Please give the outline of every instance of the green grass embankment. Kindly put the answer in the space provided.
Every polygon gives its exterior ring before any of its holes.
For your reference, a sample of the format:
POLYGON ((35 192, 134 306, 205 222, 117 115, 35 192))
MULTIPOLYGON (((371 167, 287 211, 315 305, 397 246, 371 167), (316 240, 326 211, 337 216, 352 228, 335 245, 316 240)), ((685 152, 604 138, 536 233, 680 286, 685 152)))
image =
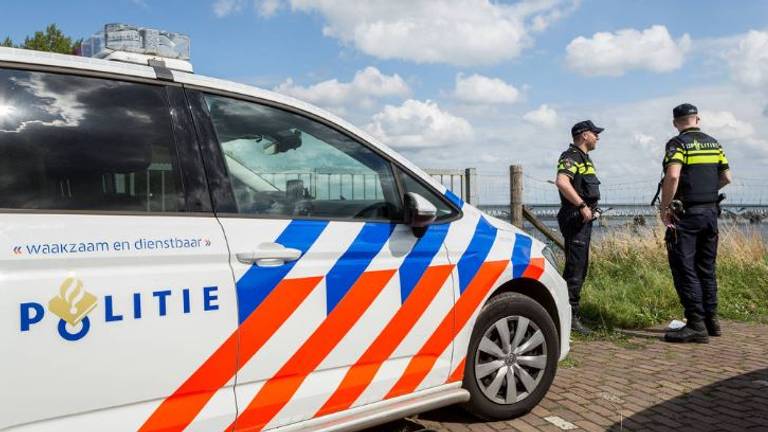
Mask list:
MULTIPOLYGON (((602 238, 593 240, 591 252, 589 274, 582 293, 582 313, 586 319, 606 329, 621 328, 641 328, 665 323, 674 318, 681 319, 683 314, 671 277, 664 242, 663 227, 634 229, 629 227, 625 229, 616 229, 602 238)), ((721 318, 745 321, 768 322, 768 248, 759 231, 741 228, 721 227, 717 272, 719 287, 719 313, 721 318)))

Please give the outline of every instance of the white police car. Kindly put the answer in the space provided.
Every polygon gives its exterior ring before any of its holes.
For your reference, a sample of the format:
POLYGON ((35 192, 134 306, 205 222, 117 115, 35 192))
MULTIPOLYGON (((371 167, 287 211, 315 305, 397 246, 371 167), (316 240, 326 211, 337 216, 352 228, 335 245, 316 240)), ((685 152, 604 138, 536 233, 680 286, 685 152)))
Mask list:
POLYGON ((264 90, 193 74, 185 62, 121 51, 109 55, 117 61, 0 48, 0 337, 0 430, 20 431, 335 430, 354 430, 458 402, 482 418, 508 418, 527 412, 542 399, 569 347, 570 315, 565 284, 543 253, 543 245, 509 224, 482 214, 390 149, 357 128, 311 105, 264 90))

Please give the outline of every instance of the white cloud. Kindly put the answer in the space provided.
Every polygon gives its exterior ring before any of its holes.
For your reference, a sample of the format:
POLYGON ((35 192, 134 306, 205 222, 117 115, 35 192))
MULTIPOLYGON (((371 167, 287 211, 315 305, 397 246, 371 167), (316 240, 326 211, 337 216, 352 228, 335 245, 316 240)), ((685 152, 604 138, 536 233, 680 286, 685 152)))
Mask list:
POLYGON ((534 31, 540 32, 545 30, 554 23, 566 17, 575 11, 580 6, 581 0, 573 0, 570 4, 566 4, 560 8, 552 8, 545 12, 535 16, 531 20, 531 29, 534 31))
POLYGON ((216 0, 213 4, 213 10, 215 15, 220 18, 239 12, 243 9, 244 4, 244 0, 216 0))
POLYGON ((545 104, 543 104, 538 109, 524 113, 523 119, 532 124, 544 127, 551 128, 557 124, 558 116, 556 111, 545 104))
POLYGON ((461 146, 466 147, 472 141, 474 133, 472 127, 468 121, 444 111, 434 102, 409 99, 400 106, 387 105, 382 111, 374 115, 371 122, 367 127, 369 132, 394 148, 405 149, 416 149, 461 146))
POLYGON ((327 21, 322 33, 353 46, 366 54, 385 59, 400 59, 423 63, 445 63, 465 66, 469 65, 492 64, 517 57, 522 50, 532 45, 531 31, 540 31, 560 19, 578 6, 579 0, 525 0, 513 5, 487 0, 385 0, 346 2, 330 0, 290 0, 293 10, 309 13, 317 12, 327 21))
POLYGON ((701 111, 700 116, 702 125, 709 132, 716 137, 722 140, 736 140, 748 138, 754 135, 755 129, 749 122, 738 120, 732 112, 726 111, 701 111))
MULTIPOLYGON (((768 118, 762 114, 766 101, 765 95, 733 85, 715 87, 694 87, 666 96, 608 105, 597 103, 587 104, 558 101, 556 108, 558 121, 554 127, 532 127, 524 117, 505 113, 462 111, 462 116, 473 125, 475 137, 471 144, 443 150, 405 151, 406 156, 421 166, 439 166, 449 168, 477 167, 480 174, 481 203, 505 203, 508 199, 507 169, 510 164, 523 164, 527 177, 525 187, 526 200, 533 202, 558 202, 556 189, 545 181, 554 179, 554 168, 558 155, 566 149, 570 140, 570 125, 588 117, 605 130, 595 151, 590 154, 597 166, 605 201, 647 204, 654 194, 662 168, 661 163, 666 142, 678 133, 672 125, 672 107, 689 100, 700 108, 703 130, 722 142, 738 183, 745 178, 760 178, 768 161, 768 118)), ((755 185, 744 186, 732 185, 726 190, 731 200, 749 202, 755 199, 755 185)))
POLYGON ((688 34, 684 35, 675 42, 665 26, 655 25, 647 29, 641 31, 634 29, 624 29, 613 33, 603 32, 595 33, 591 38, 579 37, 570 42, 566 49, 567 53, 567 64, 572 69, 587 76, 620 76, 630 70, 646 70, 659 73, 668 72, 679 69, 682 65, 686 54, 690 50, 691 42, 688 34))
POLYGON ((736 81, 745 85, 764 88, 768 86, 768 32, 755 31, 751 31, 739 41, 737 47, 725 55, 728 60, 732 75, 736 81))
POLYGON ((648 155, 652 155, 656 154, 663 144, 660 144, 658 138, 652 135, 646 133, 640 132, 635 132, 632 136, 632 140, 637 149, 640 150, 640 154, 648 155))
POLYGON ((482 153, 481 155, 480 153, 479 159, 481 162, 488 163, 494 163, 499 161, 500 159, 498 156, 486 153, 482 153))
POLYGON ((291 96, 338 112, 340 108, 350 105, 367 106, 371 104, 373 98, 396 97, 407 97, 410 93, 410 88, 399 75, 384 75, 376 68, 370 66, 362 70, 358 71, 350 82, 340 82, 336 79, 328 80, 306 87, 297 85, 289 78, 273 90, 277 92, 291 96))
POLYGON ((278 10, 282 4, 281 0, 254 0, 254 5, 259 15, 263 17, 270 17, 274 15, 278 10))
MULTIPOLYGON (((290 4, 291 10, 307 13, 318 13, 325 20, 324 35, 335 38, 369 55, 386 59, 400 59, 423 63, 445 63, 463 66, 493 64, 514 58, 533 44, 532 33, 540 32, 573 12, 579 7, 581 0, 523 0, 511 5, 491 0, 377 0, 357 1, 319 0, 253 0, 253 6, 261 17, 269 17, 286 4, 290 4)), ((213 11, 219 18, 243 11, 245 0, 214 0, 213 11)))
MULTIPOLYGON (((713 136, 722 144, 737 177, 758 177, 768 159, 768 147, 761 138, 768 132, 768 120, 759 112, 765 100, 751 95, 749 91, 731 86, 694 88, 668 96, 644 100, 603 108, 598 108, 586 114, 596 119, 603 119, 599 124, 606 127, 594 156, 601 178, 609 194, 616 200, 643 202, 649 201, 655 191, 656 178, 660 175, 664 147, 668 140, 678 133, 672 126, 671 108, 685 101, 693 101, 700 109, 701 127, 704 132, 713 136), (611 184, 624 183, 632 179, 638 186, 616 187, 611 184)), ((727 193, 732 197, 749 201, 752 192, 746 187, 729 186, 727 193)))
POLYGON ((636 143, 643 145, 648 145, 653 144, 656 142, 656 138, 652 136, 641 133, 638 132, 633 135, 633 138, 636 143))
POLYGON ((518 89, 498 78, 491 78, 476 74, 466 77, 460 74, 456 78, 454 96, 459 100, 466 103, 475 104, 509 104, 517 102, 519 99, 520 93, 518 89))
POLYGON ((654 148, 658 146, 657 139, 653 136, 640 132, 635 132, 633 135, 633 141, 637 144, 646 149, 654 148))

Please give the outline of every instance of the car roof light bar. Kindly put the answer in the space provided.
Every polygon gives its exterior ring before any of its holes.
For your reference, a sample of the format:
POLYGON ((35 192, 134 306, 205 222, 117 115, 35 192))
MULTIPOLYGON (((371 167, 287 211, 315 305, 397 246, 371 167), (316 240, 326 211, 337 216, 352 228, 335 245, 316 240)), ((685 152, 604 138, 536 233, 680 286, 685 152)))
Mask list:
POLYGON ((96 33, 82 42, 80 52, 81 56, 149 65, 151 60, 158 60, 163 61, 168 69, 192 72, 193 68, 190 62, 190 37, 185 34, 118 23, 104 25, 104 30, 96 33))

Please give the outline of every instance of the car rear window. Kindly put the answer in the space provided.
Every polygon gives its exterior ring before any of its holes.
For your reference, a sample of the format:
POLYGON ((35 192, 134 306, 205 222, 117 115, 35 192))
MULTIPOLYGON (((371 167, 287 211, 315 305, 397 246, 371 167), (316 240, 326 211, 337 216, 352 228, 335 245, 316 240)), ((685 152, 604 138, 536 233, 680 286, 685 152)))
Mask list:
POLYGON ((176 212, 185 209, 171 131, 171 122, 165 91, 162 86, 88 77, 42 72, 7 69, 0 69, 0 208, 10 209, 71 210, 135 212, 176 212))

